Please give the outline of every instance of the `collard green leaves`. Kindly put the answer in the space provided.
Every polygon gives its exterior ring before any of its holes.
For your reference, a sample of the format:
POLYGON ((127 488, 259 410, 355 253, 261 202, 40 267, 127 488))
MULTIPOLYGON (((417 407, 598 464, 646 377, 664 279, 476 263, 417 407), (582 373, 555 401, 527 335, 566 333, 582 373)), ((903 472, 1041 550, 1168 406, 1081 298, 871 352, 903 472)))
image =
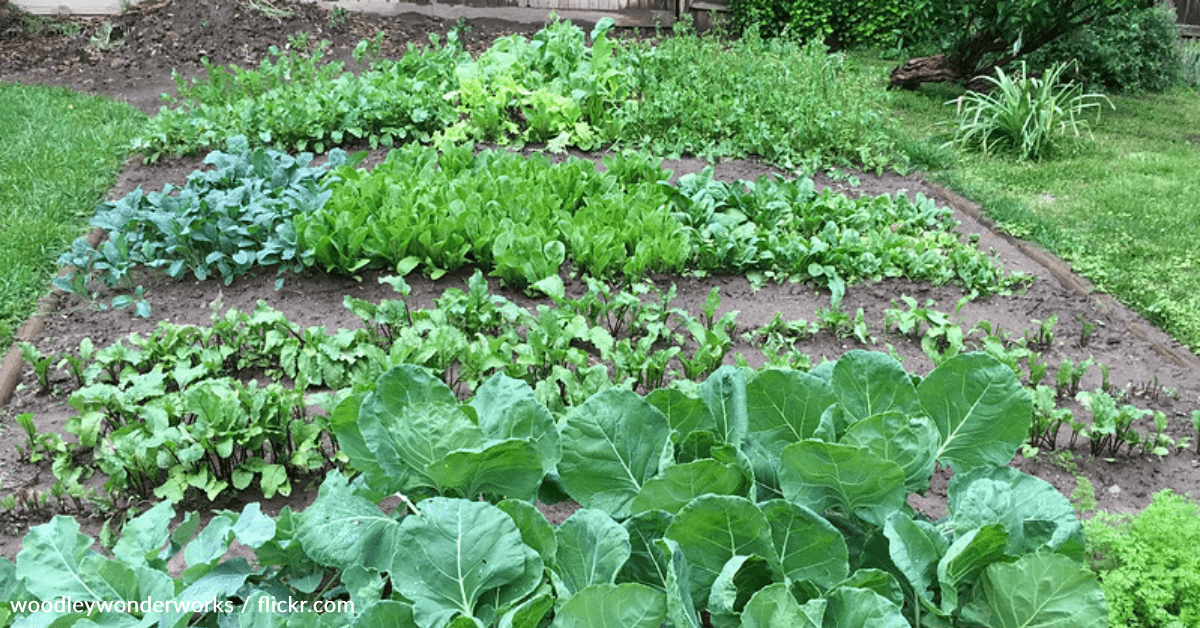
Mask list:
POLYGON ((941 365, 922 381, 918 389, 922 408, 934 422, 942 436, 936 458, 957 472, 984 465, 998 466, 1007 464, 1027 436, 1032 413, 1032 402, 1029 394, 1017 380, 1011 369, 987 354, 969 353, 954 357, 941 365))
POLYGON ((632 502, 647 481, 657 473, 662 452, 669 439, 670 427, 662 413, 628 390, 611 389, 597 394, 567 414, 562 430, 563 457, 558 467, 559 474, 569 493, 584 506, 603 510, 618 519, 630 515, 632 502))

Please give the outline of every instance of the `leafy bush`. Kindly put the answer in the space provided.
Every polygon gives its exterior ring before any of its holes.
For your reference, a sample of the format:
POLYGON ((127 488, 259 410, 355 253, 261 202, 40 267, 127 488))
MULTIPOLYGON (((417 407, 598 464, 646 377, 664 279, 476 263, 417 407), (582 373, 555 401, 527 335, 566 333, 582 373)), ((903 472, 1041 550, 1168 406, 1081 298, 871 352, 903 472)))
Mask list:
POLYGON ((548 143, 552 151, 574 146, 587 150, 620 136, 620 129, 611 113, 636 95, 629 58, 623 58, 624 49, 605 35, 615 23, 606 17, 592 30, 589 47, 582 29, 566 21, 555 21, 535 34, 531 41, 517 35, 499 38, 473 62, 460 63, 456 71, 459 84, 456 95, 462 120, 445 131, 444 137, 454 141, 494 141, 507 144, 548 143))
POLYGON ((1180 84, 1183 79, 1183 65, 1179 51, 1181 43, 1174 10, 1168 5, 1159 2, 1155 7, 1115 14, 1098 20, 1069 35, 1054 41, 1030 57, 1029 64, 1036 68, 1049 68, 1057 64, 1069 63, 1067 76, 1087 89, 1111 92, 1159 92, 1180 84))
POLYGON ((1058 138, 1069 133, 1077 136, 1090 128, 1084 114, 1092 109, 1100 112, 1100 103, 1109 101, 1101 94, 1085 94, 1080 86, 1071 82, 1059 83, 1066 65, 1053 66, 1041 77, 1033 76, 1023 64, 1020 74, 1010 75, 998 68, 996 77, 982 77, 994 87, 988 92, 969 92, 953 103, 958 105, 954 143, 967 148, 978 149, 985 153, 1006 152, 1014 155, 1019 159, 1039 159, 1051 155, 1058 145, 1058 138))
POLYGON ((741 158, 755 155, 788 168, 802 166, 810 170, 821 164, 852 164, 870 169, 901 165, 894 133, 895 123, 886 116, 886 96, 869 73, 853 66, 844 56, 829 53, 820 41, 802 45, 780 39, 764 40, 753 36, 729 43, 708 37, 684 36, 669 39, 643 54, 637 73, 642 97, 624 123, 623 142, 647 147, 656 154, 671 156, 690 154, 709 157, 741 158))
POLYGON ((839 49, 860 45, 874 45, 891 46, 896 42, 899 31, 919 7, 920 3, 891 0, 871 2, 840 2, 836 0, 731 0, 730 5, 734 26, 744 33, 755 29, 764 37, 785 36, 803 41, 813 41, 830 44, 839 49))
POLYGON ((1086 527, 1092 567, 1099 575, 1109 606, 1109 625, 1133 628, 1181 628, 1200 625, 1200 558, 1195 550, 1200 544, 1200 505, 1168 490, 1157 493, 1148 507, 1136 516, 1098 514, 1086 527))
MULTIPOLYGON (((1065 617, 1082 626, 1103 625, 1107 611, 1099 583, 1083 565, 1083 529, 1067 499, 1045 482, 1005 466, 1029 431, 1030 399, 1009 367, 985 354, 960 354, 918 379, 882 352, 853 351, 811 373, 722 367, 706 379, 641 396, 623 387, 601 390, 558 415, 539 402, 534 386, 499 373, 481 384, 467 401, 419 366, 398 364, 338 404, 328 422, 355 478, 330 470, 312 506, 269 519, 255 503, 236 513, 221 511, 204 529, 192 514, 172 532, 173 507, 162 503, 128 522, 118 537, 108 535, 111 558, 98 552, 72 519, 60 517, 29 532, 15 563, 0 558, 0 607, 0 619, 20 625, 72 616, 70 611, 105 603, 107 621, 218 626, 242 604, 244 626, 275 625, 282 615, 253 611, 285 597, 307 611, 315 601, 334 602, 318 622, 351 626, 542 625, 552 611, 555 626, 701 626, 1048 625, 1065 617), (912 512, 906 497, 927 489, 936 465, 952 467, 947 517, 936 523, 912 512), (559 491, 583 505, 569 519, 552 526, 529 501, 559 491), (255 555, 221 562, 234 538, 255 555), (181 552, 188 568, 168 576, 167 560, 181 552), (155 602, 181 601, 134 609, 125 602, 152 596, 155 602), (66 597, 81 607, 54 605, 66 597)), ((296 611, 288 625, 314 625, 318 617, 296 611)), ((165 448, 192 449, 182 437, 165 448)))
POLYGON ((911 59, 891 72, 889 87, 913 90, 928 82, 956 82, 975 90, 988 88, 982 78, 1026 56, 1098 19, 1150 7, 1157 0, 1028 0, 1017 2, 1002 0, 924 0, 915 4, 911 26, 915 32, 914 39, 938 54, 911 59))

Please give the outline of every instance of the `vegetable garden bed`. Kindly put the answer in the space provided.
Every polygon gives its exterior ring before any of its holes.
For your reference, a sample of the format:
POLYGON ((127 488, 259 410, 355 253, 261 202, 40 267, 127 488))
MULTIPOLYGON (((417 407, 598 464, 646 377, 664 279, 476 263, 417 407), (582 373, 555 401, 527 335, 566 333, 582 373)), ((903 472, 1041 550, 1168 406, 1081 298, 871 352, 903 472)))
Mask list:
MULTIPOLYGON (((76 295, 58 295, 41 338, 23 348, 29 363, 22 388, 7 408, 16 451, 1 453, 4 536, 0 577, 9 598, 235 600, 253 610, 241 625, 275 625, 284 618, 261 613, 273 596, 355 602, 356 610, 290 620, 361 625, 536 625, 552 611, 557 625, 773 625, 806 617, 813 626, 902 625, 931 615, 996 625, 998 614, 1045 620, 1059 612, 1091 626, 1104 616, 1093 578, 1078 565, 1084 549, 1076 510, 1136 511, 1159 489, 1198 490, 1192 406, 1200 384, 1178 347, 1124 310, 1080 292, 1081 282, 990 231, 917 178, 829 171, 816 179, 776 177, 778 170, 750 161, 668 160, 637 152, 565 157, 470 147, 465 137, 596 147, 611 130, 594 107, 576 124, 570 98, 477 79, 533 51, 512 39, 485 66, 458 60, 457 78, 481 104, 465 114, 446 107, 355 133, 374 143, 442 134, 429 120, 448 126, 438 150, 411 145, 358 158, 334 153, 327 164, 248 145, 244 137, 213 135, 220 106, 162 123, 142 145, 157 153, 220 144, 227 151, 131 168, 95 219, 111 236, 98 252, 79 244, 63 257, 76 268, 55 282, 76 295), (1062 586, 1041 604, 1024 604, 1014 590, 1062 586), (515 105, 493 109, 495 87, 512 90, 515 105), (1003 269, 979 251, 998 251, 1003 269)), ((258 117, 246 108, 237 128, 292 147, 326 143, 325 129, 278 126, 285 113, 258 117)), ((772 157, 788 164, 831 158, 790 134, 772 157)), ((885 135, 858 136, 862 159, 890 164, 885 135)), ((383 64, 361 81, 411 80, 383 64)), ((745 152, 744 133, 702 150, 745 152)), ((658 151, 687 150, 670 135, 646 140, 658 151)), ((834 76, 841 68, 806 48, 801 55, 834 76)), ((137 614, 172 626, 185 615, 156 610, 137 614)), ((573 51, 573 35, 560 27, 547 41, 573 51)), ((114 626, 133 620, 125 608, 108 616, 114 626)), ((391 114, 365 105, 369 125, 391 114)), ((628 90, 619 71, 604 89, 628 90)))

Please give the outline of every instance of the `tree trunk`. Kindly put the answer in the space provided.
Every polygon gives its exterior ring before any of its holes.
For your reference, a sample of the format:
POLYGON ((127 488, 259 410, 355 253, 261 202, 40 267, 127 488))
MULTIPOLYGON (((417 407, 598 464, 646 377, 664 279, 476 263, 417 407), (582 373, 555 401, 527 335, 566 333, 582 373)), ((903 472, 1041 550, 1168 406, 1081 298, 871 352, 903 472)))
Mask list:
POLYGON ((909 60, 901 66, 897 66, 890 74, 890 80, 889 89, 897 89, 916 90, 924 82, 949 82, 958 83, 962 81, 962 75, 953 68, 944 54, 914 58, 909 60))

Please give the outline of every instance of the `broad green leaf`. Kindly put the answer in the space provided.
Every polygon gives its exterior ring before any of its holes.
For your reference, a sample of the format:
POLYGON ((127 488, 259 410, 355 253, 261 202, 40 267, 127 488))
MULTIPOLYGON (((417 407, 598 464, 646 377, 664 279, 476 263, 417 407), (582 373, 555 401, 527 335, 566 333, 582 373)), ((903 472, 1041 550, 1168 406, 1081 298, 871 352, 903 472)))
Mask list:
POLYGON ((852 627, 857 628, 910 628, 910 625, 903 615, 900 607, 871 590, 846 587, 837 589, 827 596, 828 604, 824 619, 826 628, 852 627))
POLYGON ((942 611, 948 615, 957 610, 959 588, 973 584, 980 573, 991 564, 1005 560, 1008 537, 1003 525, 997 523, 975 529, 957 538, 950 546, 937 565, 937 575, 942 597, 942 611))
POLYGON ((771 530, 766 518, 756 505, 744 497, 705 495, 695 499, 678 513, 666 531, 666 537, 678 543, 690 565, 692 578, 691 588, 693 600, 707 600, 711 586, 727 562, 735 556, 757 556, 767 559, 774 567, 779 560, 771 540, 771 530))
POLYGON ((670 539, 657 539, 655 546, 665 558, 665 573, 664 588, 666 592, 668 620, 677 628, 699 628, 700 623, 690 589, 690 567, 678 543, 670 539))
POLYGON ((904 485, 904 472, 895 462, 881 458, 867 448, 809 440, 787 446, 781 456, 780 484, 786 500, 808 507, 816 513, 837 506, 870 523, 881 526, 889 515, 906 507, 907 492, 904 485))
POLYGON ((523 401, 536 401, 532 388, 523 380, 519 380, 502 373, 497 373, 480 385, 469 403, 476 411, 479 417, 481 425, 504 422, 500 419, 506 410, 523 401))
POLYGON ((747 432, 748 424, 746 386, 746 370, 726 365, 719 368, 706 379, 699 389, 700 396, 708 408, 715 422, 715 435, 724 442, 736 446, 740 446, 747 432))
POLYGON ((838 588, 850 588, 871 590, 898 606, 902 606, 905 601, 904 593, 900 583, 892 573, 876 568, 859 568, 844 581, 838 585, 838 588))
POLYGON ((530 442, 523 440, 505 440, 480 449, 466 449, 450 452, 427 466, 425 472, 442 494, 456 494, 469 499, 484 495, 501 495, 521 499, 531 499, 535 496, 543 476, 543 458, 530 442))
POLYGON ((827 601, 823 599, 811 599, 803 605, 799 604, 785 583, 775 583, 765 587, 754 594, 746 605, 741 615, 741 628, 822 628, 827 601))
POLYGON ((831 385, 849 425, 874 415, 891 411, 910 416, 921 414, 921 407, 916 390, 909 375, 895 359, 884 353, 859 350, 853 350, 840 357, 833 367, 831 385))
POLYGON ((563 457, 558 466, 559 475, 569 494, 583 506, 602 510, 617 519, 630 515, 630 504, 646 482, 657 473, 660 457, 669 439, 670 429, 665 417, 636 394, 628 390, 613 388, 598 393, 568 413, 562 429, 563 457))
POLYGON ((105 599, 81 570, 81 563, 89 553, 94 540, 79 532, 79 524, 71 517, 56 515, 48 523, 33 527, 24 537, 21 551, 17 554, 15 574, 29 592, 41 600, 53 600, 60 597, 69 597, 81 600, 94 600, 105 599))
POLYGON ((555 599, 547 586, 544 593, 532 597, 517 605, 501 616, 497 624, 497 628, 537 628, 542 625, 542 620, 553 607, 555 599))
POLYGON ((1010 467, 981 467, 953 477, 948 488, 949 508, 953 516, 954 527, 959 533, 993 522, 1003 523, 1009 535, 1008 552, 1017 555, 1046 549, 1082 559, 1083 543, 1083 529, 1070 502, 1056 489, 1046 481, 1023 473, 1010 467), (1042 531, 1050 529, 1048 539, 1042 531))
POLYGON ((509 377, 499 372, 482 384, 469 404, 476 411, 479 425, 488 439, 497 440, 519 438, 529 440, 542 457, 545 466, 544 471, 548 472, 554 468, 561 456, 560 436, 553 416, 547 408, 536 400, 533 391, 526 382, 509 377))
POLYGON ((453 450, 481 447, 487 441, 481 429, 460 407, 452 391, 443 383, 420 368, 412 365, 400 365, 389 370, 378 378, 375 390, 364 399, 359 410, 358 425, 363 440, 375 455, 376 460, 386 473, 401 478, 412 472, 423 472, 428 465, 440 460, 453 450))
POLYGON ((350 598, 351 602, 356 609, 364 609, 380 601, 384 586, 384 580, 382 575, 378 570, 360 565, 356 565, 342 571, 340 575, 341 582, 350 598))
POLYGON ((394 451, 386 464, 381 462, 376 452, 379 446, 375 444, 368 445, 359 426, 359 418, 361 406, 369 393, 361 392, 350 396, 337 405, 329 419, 330 428, 337 437, 339 449, 346 454, 350 468, 365 474, 369 485, 376 490, 386 494, 399 491, 411 471, 402 465, 396 464, 394 451))
POLYGON ((711 431, 715 429, 716 425, 711 412, 701 399, 687 395, 684 391, 675 388, 658 388, 646 396, 646 401, 663 413, 672 429, 683 438, 696 431, 711 431))
POLYGON ((754 593, 775 582, 775 575, 771 567, 765 559, 757 556, 734 556, 724 566, 712 585, 707 607, 713 626, 735 626, 739 623, 737 617, 754 593))
POLYGON ((1013 563, 996 563, 989 565, 982 575, 971 599, 963 608, 963 616, 988 628, 1050 628, 1107 627, 1108 617, 1105 597, 1095 575, 1066 556, 1048 553, 1025 555, 1013 563))
POLYGON ((532 504, 526 501, 511 499, 504 499, 496 506, 509 515, 517 527, 525 544, 538 552, 546 566, 552 566, 556 563, 557 543, 554 529, 539 510, 532 504))
POLYGON ((808 508, 782 500, 772 500, 759 505, 771 528, 771 537, 780 559, 784 575, 794 581, 807 580, 824 589, 831 588, 849 575, 849 553, 845 538, 832 524, 808 508))
POLYGON ((375 503, 354 494, 345 478, 336 470, 330 472, 321 486, 316 501, 298 516, 300 520, 295 536, 308 556, 320 564, 344 569, 358 564, 385 571, 390 567, 392 559, 391 553, 396 544, 395 538, 399 525, 395 519, 383 513, 375 503))
POLYGON ((212 518, 209 523, 184 549, 184 557, 189 567, 211 564, 220 559, 226 553, 233 538, 233 521, 228 517, 223 515, 212 518))
POLYGON ((255 502, 244 506, 242 512, 238 516, 233 531, 238 541, 244 545, 256 549, 273 539, 276 533, 276 525, 274 519, 262 513, 259 503, 255 502))
POLYGON ((158 556, 165 546, 170 536, 170 523, 176 513, 170 503, 165 501, 157 504, 150 509, 126 523, 122 529, 120 538, 113 547, 113 556, 119 560, 133 566, 140 565, 150 565, 157 566, 163 563, 158 556))
POLYGON ((659 588, 663 588, 668 577, 668 558, 657 543, 663 538, 668 527, 673 519, 672 515, 663 511, 650 511, 626 519, 622 524, 630 534, 631 556, 618 574, 618 582, 636 582, 659 588))
POLYGON ((659 628, 666 617, 665 593, 637 583, 626 583, 621 585, 599 584, 586 588, 569 598, 555 616, 552 628, 659 628))
POLYGON ((933 420, 941 436, 936 458, 958 473, 979 466, 1003 466, 1010 462, 1017 449, 1027 439, 1032 413, 1032 399, 1011 369, 986 353, 967 353, 955 356, 938 367, 923 380, 918 390, 923 411, 933 420))
POLYGON ((937 580, 937 566, 950 544, 949 540, 933 525, 927 522, 915 520, 903 513, 897 512, 889 517, 883 531, 888 540, 888 549, 891 560, 919 596, 930 602, 934 599, 931 587, 937 580))
MULTIPOLYGON (((187 604, 194 603, 210 603, 215 599, 224 600, 237 594, 248 578, 255 573, 244 558, 238 557, 220 563, 205 573, 177 595, 172 596, 176 601, 187 604)), ((171 613, 163 613, 164 625, 174 625, 178 619, 192 614, 182 611, 171 613)))
POLYGON ((712 459, 703 459, 669 467, 659 475, 647 481, 631 504, 631 513, 636 514, 652 510, 661 510, 674 514, 694 498, 704 494, 732 495, 739 494, 744 495, 749 486, 744 473, 734 465, 725 464, 712 459))
POLYGON ((618 572, 631 555, 629 532, 602 511, 584 508, 578 510, 559 526, 555 533, 558 548, 556 561, 553 569, 564 589, 558 592, 559 596, 565 598, 593 584, 613 583, 618 572))
POLYGON ((495 506, 482 502, 436 497, 419 502, 419 513, 405 517, 396 536, 394 558, 389 570, 396 591, 412 602, 417 623, 423 626, 442 625, 457 616, 472 617, 476 604, 487 591, 502 587, 522 577, 526 571, 527 552, 536 558, 536 553, 522 543, 520 533, 510 517, 495 506))
POLYGON ((887 412, 869 417, 850 426, 839 442, 866 448, 882 458, 895 462, 904 470, 906 487, 911 492, 923 492, 927 490, 936 464, 935 456, 940 440, 939 433, 930 419, 924 416, 910 416, 895 412, 887 412))
POLYGON ((419 628, 413 617, 413 609, 411 604, 390 600, 383 600, 367 607, 357 619, 351 624, 352 628, 419 628))
POLYGON ((822 424, 821 418, 825 410, 836 401, 831 387, 828 382, 804 372, 769 369, 759 372, 746 385, 747 407, 749 425, 748 437, 762 445, 769 452, 776 456, 789 444, 811 438, 833 440, 832 425, 822 424))

